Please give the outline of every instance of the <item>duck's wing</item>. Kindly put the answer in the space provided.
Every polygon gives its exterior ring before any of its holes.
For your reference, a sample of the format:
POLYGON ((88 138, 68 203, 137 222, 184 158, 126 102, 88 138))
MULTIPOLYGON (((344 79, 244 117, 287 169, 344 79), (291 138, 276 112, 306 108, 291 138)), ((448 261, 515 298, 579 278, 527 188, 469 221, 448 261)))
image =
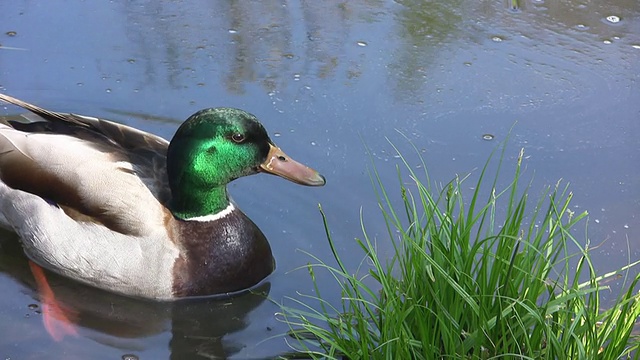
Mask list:
POLYGON ((0 93, 0 100, 24 108, 37 116, 28 118, 28 122, 10 121, 10 127, 29 133, 41 133, 66 135, 86 141, 88 145, 105 152, 112 153, 115 157, 119 157, 118 161, 126 161, 132 164, 139 175, 144 179, 148 179, 149 186, 154 184, 160 198, 163 202, 169 197, 166 173, 166 154, 169 142, 165 139, 156 135, 125 125, 95 117, 50 111, 7 95, 0 93))
POLYGON ((7 125, 0 125, 0 179, 12 188, 30 192, 62 207, 68 215, 82 221, 96 222, 122 233, 137 235, 147 232, 150 226, 159 225, 165 215, 164 205, 170 196, 166 173, 166 153, 169 142, 160 137, 120 124, 92 117, 50 111, 0 93, 0 100, 25 108, 35 115, 27 123, 12 121, 7 125))

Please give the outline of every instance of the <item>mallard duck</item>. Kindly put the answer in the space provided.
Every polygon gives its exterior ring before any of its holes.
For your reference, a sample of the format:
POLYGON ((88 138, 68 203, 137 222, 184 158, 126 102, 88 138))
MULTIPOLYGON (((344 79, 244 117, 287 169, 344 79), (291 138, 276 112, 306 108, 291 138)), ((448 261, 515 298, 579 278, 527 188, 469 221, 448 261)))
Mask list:
POLYGON ((272 252, 265 236, 229 197, 226 184, 237 178, 261 172, 274 174, 302 185, 323 186, 326 180, 318 172, 293 160, 274 144, 256 117, 242 110, 229 108, 211 108, 196 112, 183 123, 170 141, 128 126, 92 117, 50 111, 0 93, 0 100, 19 106, 36 115, 35 121, 0 124, 0 225, 16 232, 21 239, 25 254, 35 263, 51 271, 86 284, 123 295, 160 300, 234 292, 249 288, 264 279, 275 268, 272 252))

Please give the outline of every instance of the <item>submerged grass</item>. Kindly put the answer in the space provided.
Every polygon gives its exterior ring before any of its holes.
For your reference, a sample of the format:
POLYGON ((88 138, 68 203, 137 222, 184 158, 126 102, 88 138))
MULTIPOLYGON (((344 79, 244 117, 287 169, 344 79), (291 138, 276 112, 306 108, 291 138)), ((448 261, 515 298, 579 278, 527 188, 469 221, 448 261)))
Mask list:
POLYGON ((315 285, 315 295, 302 295, 302 299, 290 299, 295 305, 282 307, 281 319, 290 325, 296 356, 329 359, 640 359, 639 340, 633 337, 634 324, 640 315, 640 296, 636 291, 640 275, 628 278, 628 268, 638 265, 637 261, 608 274, 597 275, 591 262, 589 241, 574 238, 570 230, 586 217, 586 212, 576 214, 570 208, 571 192, 559 183, 544 190, 543 195, 531 204, 528 194, 529 186, 521 186, 522 150, 517 159, 513 181, 501 191, 497 189, 497 181, 504 155, 504 146, 496 174, 486 195, 483 191, 491 158, 485 165, 469 199, 463 198, 463 184, 467 179, 457 178, 434 193, 425 170, 422 181, 402 155, 403 167, 399 168, 401 208, 394 208, 391 196, 375 170, 372 176, 380 207, 395 254, 390 260, 378 256, 375 243, 362 226, 363 239, 356 239, 364 254, 363 268, 356 275, 349 272, 336 248, 324 215, 321 209, 328 240, 338 266, 331 266, 312 256, 317 263, 307 266, 315 285), (321 269, 329 271, 341 286, 341 303, 336 307, 323 298, 314 276, 321 269), (620 275, 624 272, 626 289, 612 306, 602 304, 603 280, 620 275), (402 171, 408 172, 411 188, 403 184, 402 171))

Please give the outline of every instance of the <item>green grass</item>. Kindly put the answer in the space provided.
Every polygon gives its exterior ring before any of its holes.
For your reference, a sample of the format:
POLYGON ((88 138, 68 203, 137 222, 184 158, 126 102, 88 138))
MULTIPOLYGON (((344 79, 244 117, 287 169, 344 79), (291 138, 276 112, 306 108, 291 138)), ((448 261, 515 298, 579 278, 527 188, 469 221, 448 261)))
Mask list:
POLYGON ((640 295, 636 292, 640 275, 631 276, 627 270, 640 262, 636 261, 604 275, 597 275, 591 261, 589 240, 575 238, 570 230, 579 224, 586 227, 586 213, 574 213, 569 206, 573 193, 559 183, 544 189, 538 199, 529 200, 530 184, 521 185, 522 151, 518 155, 512 182, 498 190, 498 175, 505 159, 503 149, 495 176, 487 180, 492 159, 488 160, 466 198, 464 194, 469 178, 458 178, 434 191, 427 173, 417 175, 402 155, 403 166, 398 167, 399 191, 389 192, 375 170, 372 177, 388 232, 383 238, 371 239, 362 225, 363 237, 356 240, 362 251, 364 260, 355 274, 348 271, 342 255, 338 253, 325 216, 321 209, 327 235, 337 266, 332 266, 311 255, 314 260, 307 268, 315 285, 315 294, 288 299, 293 305, 282 306, 280 318, 290 326, 289 342, 297 357, 335 359, 640 359, 640 340, 633 335, 634 325, 640 315, 640 295), (316 280, 317 271, 328 271, 341 286, 341 302, 336 306, 324 299, 316 280), (603 282, 623 275, 625 288, 614 304, 602 304, 601 296, 610 292, 603 282), (378 256, 375 242, 392 242, 395 254, 391 259, 378 256), (402 206, 394 206, 392 195, 400 196, 402 206))

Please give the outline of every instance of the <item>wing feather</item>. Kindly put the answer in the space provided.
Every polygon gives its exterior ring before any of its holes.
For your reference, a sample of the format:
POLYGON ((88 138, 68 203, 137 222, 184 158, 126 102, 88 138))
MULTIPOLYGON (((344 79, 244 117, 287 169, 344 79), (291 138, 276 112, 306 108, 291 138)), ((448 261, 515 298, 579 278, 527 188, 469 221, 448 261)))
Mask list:
POLYGON ((0 93, 0 100, 25 108, 38 116, 37 121, 27 123, 12 121, 7 125, 0 125, 0 179, 11 187, 35 194, 59 205, 71 216, 99 223, 119 232, 134 235, 141 235, 164 221, 165 211, 163 205, 169 200, 170 196, 166 173, 166 155, 168 141, 162 138, 122 124, 86 116, 50 111, 0 93))

